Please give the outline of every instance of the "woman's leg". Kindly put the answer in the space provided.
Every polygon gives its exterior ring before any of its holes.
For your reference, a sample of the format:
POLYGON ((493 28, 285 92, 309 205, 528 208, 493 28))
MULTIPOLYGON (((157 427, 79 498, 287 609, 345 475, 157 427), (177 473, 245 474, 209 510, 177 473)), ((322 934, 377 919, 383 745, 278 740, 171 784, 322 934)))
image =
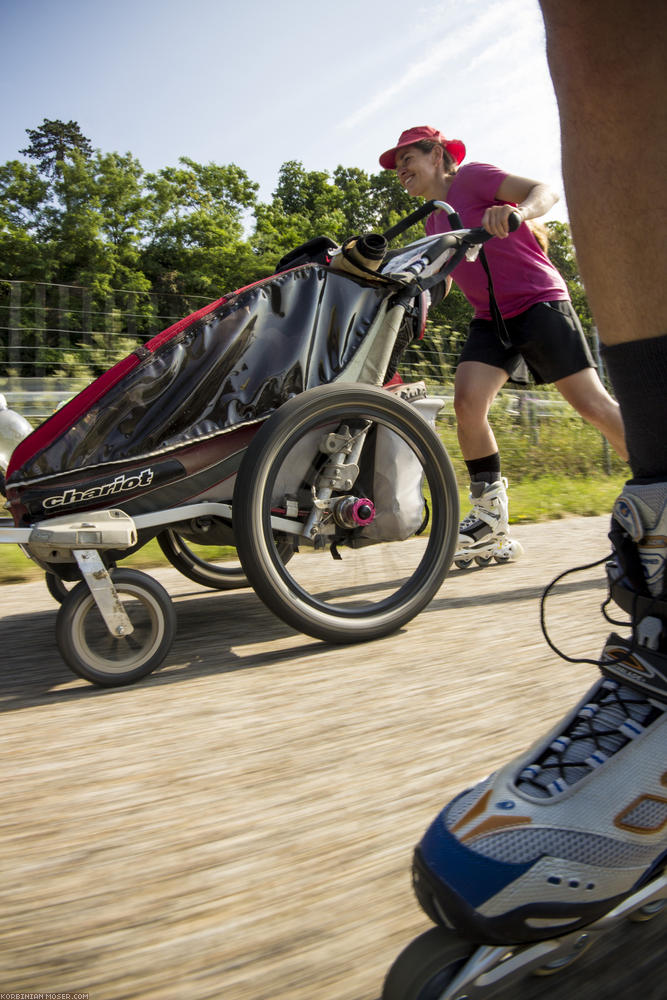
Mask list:
POLYGON ((464 460, 472 461, 496 454, 498 450, 497 443, 488 419, 489 410, 497 394, 508 379, 508 375, 503 369, 475 361, 460 362, 456 370, 455 385, 454 408, 457 422, 457 434, 464 460))
POLYGON ((623 423, 619 406, 606 390, 593 368, 586 368, 572 375, 557 381, 555 385, 567 401, 587 421, 599 430, 607 439, 616 452, 627 462, 628 457, 623 423))

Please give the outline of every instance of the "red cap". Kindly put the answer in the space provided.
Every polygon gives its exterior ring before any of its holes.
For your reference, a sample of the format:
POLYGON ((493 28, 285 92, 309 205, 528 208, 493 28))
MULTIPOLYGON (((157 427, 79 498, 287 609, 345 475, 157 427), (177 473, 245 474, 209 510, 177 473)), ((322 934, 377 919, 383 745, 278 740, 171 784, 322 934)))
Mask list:
POLYGON ((380 165, 386 169, 396 169, 396 153, 401 148, 412 145, 424 140, 439 142, 452 157, 458 166, 465 157, 466 149, 464 143, 457 139, 447 140, 441 132, 429 126, 417 126, 405 131, 400 135, 397 145, 383 153, 379 159, 380 165))

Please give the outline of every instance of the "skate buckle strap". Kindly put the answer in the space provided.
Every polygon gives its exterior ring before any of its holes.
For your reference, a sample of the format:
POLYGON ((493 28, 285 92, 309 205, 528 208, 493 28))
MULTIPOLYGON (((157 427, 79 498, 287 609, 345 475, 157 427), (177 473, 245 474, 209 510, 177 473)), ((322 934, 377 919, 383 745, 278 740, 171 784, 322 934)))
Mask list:
POLYGON ((667 656, 646 646, 638 646, 636 642, 632 644, 613 633, 608 638, 602 654, 600 666, 603 674, 607 677, 622 681, 639 690, 645 695, 655 694, 663 701, 667 701, 667 656))
POLYGON ((609 592, 612 598, 620 608, 632 617, 633 625, 635 629, 645 618, 654 618, 662 622, 667 622, 667 600, 661 597, 654 597, 649 594, 643 594, 636 590, 628 576, 621 577, 618 564, 610 561, 607 565, 607 583, 609 587, 609 592))

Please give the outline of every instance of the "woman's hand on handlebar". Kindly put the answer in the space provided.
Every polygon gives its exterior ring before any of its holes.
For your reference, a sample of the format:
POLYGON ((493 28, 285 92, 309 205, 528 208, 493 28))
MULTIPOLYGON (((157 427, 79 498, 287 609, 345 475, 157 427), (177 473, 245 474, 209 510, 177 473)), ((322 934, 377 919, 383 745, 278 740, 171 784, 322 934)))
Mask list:
POLYGON ((482 219, 482 226, 492 235, 499 238, 506 238, 511 231, 515 230, 523 219, 521 211, 515 206, 507 204, 489 206, 485 212, 482 219), (511 215, 515 217, 510 220, 511 215))

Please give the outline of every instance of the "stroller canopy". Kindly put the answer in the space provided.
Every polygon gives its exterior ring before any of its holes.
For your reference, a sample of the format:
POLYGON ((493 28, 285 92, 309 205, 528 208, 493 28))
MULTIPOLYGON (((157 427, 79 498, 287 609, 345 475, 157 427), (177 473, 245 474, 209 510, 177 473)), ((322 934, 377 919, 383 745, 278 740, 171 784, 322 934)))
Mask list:
POLYGON ((164 331, 114 366, 48 419, 15 449, 7 473, 7 488, 80 470, 167 453, 182 446, 264 418, 290 397, 316 385, 331 382, 344 371, 366 335, 387 296, 387 287, 345 275, 316 264, 306 264, 251 285, 215 302, 164 331))

